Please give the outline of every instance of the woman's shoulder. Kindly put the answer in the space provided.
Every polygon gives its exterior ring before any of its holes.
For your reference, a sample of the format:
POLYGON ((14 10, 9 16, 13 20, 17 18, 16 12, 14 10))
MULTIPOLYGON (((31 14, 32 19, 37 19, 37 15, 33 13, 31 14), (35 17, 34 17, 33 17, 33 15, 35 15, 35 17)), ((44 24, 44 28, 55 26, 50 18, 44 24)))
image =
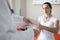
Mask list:
POLYGON ((39 16, 38 19, 42 19, 43 17, 44 16, 39 16))
POLYGON ((39 16, 38 18, 38 22, 39 21, 43 20, 44 17, 43 16, 39 16))
POLYGON ((54 16, 50 17, 55 20, 58 20, 58 18, 54 16))
POLYGON ((60 20, 56 17, 52 16, 51 19, 54 23, 56 20, 60 20))

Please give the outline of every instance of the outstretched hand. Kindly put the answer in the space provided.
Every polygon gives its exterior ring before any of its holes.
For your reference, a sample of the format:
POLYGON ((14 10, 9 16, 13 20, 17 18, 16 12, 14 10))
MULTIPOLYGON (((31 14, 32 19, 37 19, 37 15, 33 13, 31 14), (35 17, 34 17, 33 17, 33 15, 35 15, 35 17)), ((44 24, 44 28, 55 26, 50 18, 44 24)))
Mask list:
POLYGON ((19 27, 25 27, 29 25, 27 24, 21 24, 17 23, 16 25, 19 29, 19 27))
POLYGON ((24 17, 23 21, 28 24, 32 24, 32 23, 29 19, 25 18, 24 17))

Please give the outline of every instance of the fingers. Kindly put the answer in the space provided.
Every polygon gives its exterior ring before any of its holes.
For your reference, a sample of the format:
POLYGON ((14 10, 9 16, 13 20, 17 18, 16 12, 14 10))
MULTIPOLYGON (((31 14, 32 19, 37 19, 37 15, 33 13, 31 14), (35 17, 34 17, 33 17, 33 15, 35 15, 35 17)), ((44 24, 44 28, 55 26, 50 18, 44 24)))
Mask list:
POLYGON ((29 25, 25 24, 16 24, 16 27, 19 28, 25 28, 29 25))
POLYGON ((32 23, 29 19, 25 18, 24 17, 23 21, 28 24, 32 24, 32 23))
POLYGON ((22 27, 30 26, 28 24, 23 24, 22 27))

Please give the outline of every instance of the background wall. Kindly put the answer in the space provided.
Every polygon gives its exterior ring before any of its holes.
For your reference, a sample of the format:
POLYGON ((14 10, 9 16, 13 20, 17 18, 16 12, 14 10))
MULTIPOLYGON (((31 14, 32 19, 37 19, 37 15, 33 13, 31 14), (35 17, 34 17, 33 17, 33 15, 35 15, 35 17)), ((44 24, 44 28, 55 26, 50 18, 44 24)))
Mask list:
POLYGON ((16 15, 20 15, 20 7, 21 9, 20 4, 20 0, 13 0, 13 8, 16 15))
POLYGON ((21 9, 20 7, 20 13, 22 16, 26 16, 26 0, 20 0, 21 3, 20 4, 21 9))
MULTIPOLYGON (((32 0, 26 0, 26 17, 34 19, 36 19, 40 16, 43 15, 42 6, 43 5, 37 5, 39 4, 36 5, 32 4, 32 0)), ((60 19, 59 16, 60 18, 60 5, 51 5, 53 6, 52 13, 53 15, 60 19)))
MULTIPOLYGON (((15 14, 24 16, 28 18, 37 19, 38 19, 39 16, 43 15, 42 5, 38 4, 40 5, 37 4, 37 5, 32 4, 32 0, 14 0, 13 4, 14 3, 13 7, 14 5, 14 8, 15 14), (20 3, 19 4, 19 2, 20 2, 20 3)), ((51 5, 53 6, 52 13, 52 14, 58 18, 59 20, 60 18, 59 19, 60 16, 60 5, 51 5)))
POLYGON ((25 16, 26 12, 26 0, 13 0, 13 4, 12 2, 13 6, 13 8, 16 15, 18 15, 25 16))

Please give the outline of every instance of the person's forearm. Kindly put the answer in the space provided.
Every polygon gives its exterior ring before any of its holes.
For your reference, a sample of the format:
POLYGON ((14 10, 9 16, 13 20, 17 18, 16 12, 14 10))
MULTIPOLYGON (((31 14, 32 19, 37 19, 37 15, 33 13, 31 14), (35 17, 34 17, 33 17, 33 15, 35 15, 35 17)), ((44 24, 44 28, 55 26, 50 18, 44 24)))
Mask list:
POLYGON ((52 28, 40 25, 36 24, 32 24, 30 25, 35 25, 35 27, 36 27, 41 31, 43 29, 44 29, 53 33, 57 33, 58 32, 58 28, 52 28))
POLYGON ((58 28, 52 28, 44 26, 43 29, 44 29, 51 32, 56 33, 58 32, 58 28))
POLYGON ((58 32, 58 28, 52 28, 48 27, 36 24, 32 24, 35 25, 36 28, 37 26, 38 30, 39 28, 41 32, 42 29, 44 29, 53 33, 57 33, 58 32), (40 26, 40 28, 38 27, 40 26))

